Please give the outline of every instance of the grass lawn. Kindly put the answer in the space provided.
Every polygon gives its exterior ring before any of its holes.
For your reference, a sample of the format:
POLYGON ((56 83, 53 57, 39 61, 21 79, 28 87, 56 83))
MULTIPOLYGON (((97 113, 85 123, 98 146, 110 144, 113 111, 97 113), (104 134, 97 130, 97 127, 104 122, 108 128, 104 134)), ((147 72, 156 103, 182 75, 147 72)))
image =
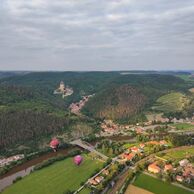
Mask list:
POLYGON ((122 146, 124 149, 132 148, 130 147, 136 146, 140 143, 127 143, 122 146))
POLYGON ((79 194, 90 194, 91 192, 92 191, 88 188, 85 188, 82 190, 81 191, 79 194))
POLYGON ((178 111, 182 110, 182 109, 187 102, 188 100, 185 95, 179 92, 173 92, 169 94, 167 94, 159 98, 153 108, 155 110, 161 111, 164 112, 169 112, 178 111))
POLYGON ((189 123, 178 123, 170 125, 173 126, 177 128, 177 130, 189 130, 194 129, 194 125, 189 123))
POLYGON ((103 164, 102 162, 96 160, 92 160, 91 158, 86 155, 82 156, 84 157, 83 163, 79 166, 77 166, 73 163, 73 159, 71 158, 66 159, 62 161, 57 162, 52 165, 42 169, 43 170, 36 171, 14 184, 5 190, 2 194, 62 194, 67 190, 75 190, 79 188, 81 182, 85 182, 91 175, 95 170, 96 169, 101 168, 103 164))
POLYGON ((132 184, 138 187, 142 188, 151 192, 155 194, 193 194, 193 192, 188 191, 182 188, 177 187, 168 183, 164 182, 160 180, 149 176, 144 174, 140 174, 136 179, 134 183, 132 184))
POLYGON ((185 150, 178 150, 169 152, 162 157, 162 158, 167 159, 171 159, 180 160, 190 156, 194 155, 194 147, 190 147, 192 148, 189 148, 185 150))

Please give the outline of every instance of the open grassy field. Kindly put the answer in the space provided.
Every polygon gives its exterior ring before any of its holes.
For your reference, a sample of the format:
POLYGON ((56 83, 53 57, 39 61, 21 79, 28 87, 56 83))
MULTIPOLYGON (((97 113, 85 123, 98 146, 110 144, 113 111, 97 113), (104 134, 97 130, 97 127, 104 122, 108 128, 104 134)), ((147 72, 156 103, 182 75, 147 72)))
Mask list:
POLYGON ((133 185, 129 185, 125 193, 126 194, 153 194, 153 193, 141 188, 137 187, 133 185))
POLYGON ((188 191, 184 189, 170 184, 166 182, 164 182, 160 180, 149 176, 144 174, 140 174, 136 179, 134 183, 132 184, 138 187, 142 188, 151 192, 155 194, 193 194, 193 192, 188 191))
POLYGON ((90 194, 91 192, 92 191, 88 188, 85 188, 78 193, 80 194, 90 194))
POLYGON ((194 82, 194 78, 189 75, 178 75, 176 76, 186 81, 193 82, 194 82))
POLYGON ((189 123, 178 123, 174 124, 171 124, 171 126, 173 126, 177 128, 177 130, 190 130, 194 129, 194 125, 189 123))
POLYGON ((185 105, 188 101, 187 97, 183 94, 178 92, 173 92, 169 94, 167 94, 159 98, 156 103, 153 107, 153 111, 154 110, 165 112, 173 112, 182 110, 185 105))
POLYGON ((124 149, 132 148, 130 147, 136 146, 140 143, 127 143, 122 146, 124 149))
POLYGON ((194 155, 194 147, 189 147, 191 148, 187 148, 186 150, 178 150, 169 152, 162 157, 163 158, 169 160, 167 159, 180 160, 194 155))
POLYGON ((103 164, 102 162, 96 160, 92 160, 91 158, 86 155, 82 156, 84 157, 83 163, 79 166, 77 166, 73 163, 73 159, 71 158, 66 159, 62 161, 54 163, 54 164, 43 169, 38 171, 36 171, 31 174, 20 181, 19 181, 8 188, 2 193, 5 194, 62 194, 67 190, 75 190, 79 188, 81 183, 86 181, 92 174, 97 168, 101 168, 103 164))

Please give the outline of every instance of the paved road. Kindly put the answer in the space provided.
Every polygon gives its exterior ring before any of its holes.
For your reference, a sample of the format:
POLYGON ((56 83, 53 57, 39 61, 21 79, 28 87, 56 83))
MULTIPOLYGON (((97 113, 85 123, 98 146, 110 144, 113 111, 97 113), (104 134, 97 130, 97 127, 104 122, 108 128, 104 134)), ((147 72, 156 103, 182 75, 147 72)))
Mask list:
POLYGON ((71 144, 74 145, 76 145, 85 149, 96 154, 102 158, 102 159, 107 160, 108 158, 108 157, 101 153, 96 150, 95 149, 93 146, 86 142, 84 142, 80 139, 76 140, 73 141, 69 143, 71 144))

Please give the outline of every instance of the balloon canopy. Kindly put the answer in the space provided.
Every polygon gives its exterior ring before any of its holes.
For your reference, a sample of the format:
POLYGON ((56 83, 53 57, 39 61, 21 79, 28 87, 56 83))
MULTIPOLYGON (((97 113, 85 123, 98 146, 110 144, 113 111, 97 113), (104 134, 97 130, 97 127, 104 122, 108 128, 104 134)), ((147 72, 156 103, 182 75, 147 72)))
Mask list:
POLYGON ((81 164, 83 160, 82 156, 78 155, 74 157, 74 162, 76 165, 80 165, 81 164))
POLYGON ((58 139, 52 139, 52 141, 50 143, 50 147, 54 149, 55 149, 59 146, 59 142, 58 139))

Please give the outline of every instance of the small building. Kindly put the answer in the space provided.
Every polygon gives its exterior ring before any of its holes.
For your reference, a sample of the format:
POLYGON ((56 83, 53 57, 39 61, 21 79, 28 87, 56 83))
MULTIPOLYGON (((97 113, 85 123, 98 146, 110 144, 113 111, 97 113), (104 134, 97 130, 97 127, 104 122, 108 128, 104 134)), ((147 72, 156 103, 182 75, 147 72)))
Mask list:
POLYGON ((183 182, 184 180, 185 179, 181 176, 177 175, 176 178, 177 181, 179 182, 183 182))
POLYGON ((98 182, 93 179, 90 179, 89 182, 90 185, 94 185, 94 186, 98 185, 98 182))
POLYGON ((102 176, 98 176, 94 179, 97 183, 101 183, 103 181, 104 177, 102 176))
POLYGON ((142 143, 139 145, 142 150, 145 146, 146 145, 142 143))
POLYGON ((108 174, 109 176, 109 171, 107 170, 103 170, 102 174, 107 176, 108 174))
POLYGON ((171 164, 167 164, 164 166, 164 170, 165 172, 173 170, 173 166, 171 164))
POLYGON ((148 166, 148 171, 156 174, 159 173, 160 173, 161 170, 160 167, 158 167, 156 163, 153 163, 148 166))
POLYGON ((123 155, 122 153, 122 158, 126 160, 127 161, 131 161, 134 157, 135 155, 132 153, 126 154, 128 153, 124 153, 123 155))
POLYGON ((131 150, 131 151, 135 153, 141 152, 140 151, 140 149, 135 146, 129 149, 131 150))
POLYGON ((189 161, 186 159, 182 159, 184 160, 179 161, 180 166, 183 167, 187 165, 188 163, 189 165, 189 161))

